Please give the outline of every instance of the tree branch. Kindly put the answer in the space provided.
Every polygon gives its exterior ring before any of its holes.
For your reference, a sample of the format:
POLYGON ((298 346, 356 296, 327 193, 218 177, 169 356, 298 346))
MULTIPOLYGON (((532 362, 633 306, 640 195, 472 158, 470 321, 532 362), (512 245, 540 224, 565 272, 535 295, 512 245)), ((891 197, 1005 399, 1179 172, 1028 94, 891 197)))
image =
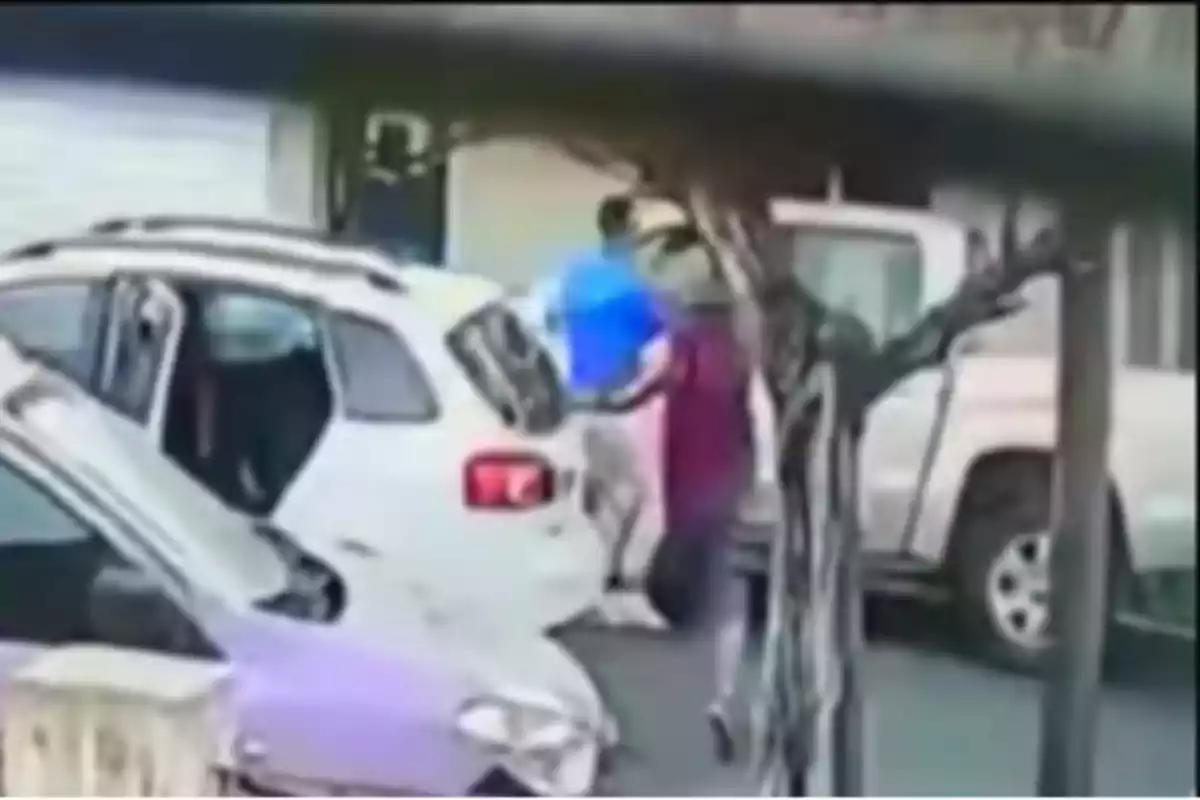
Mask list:
POLYGON ((988 269, 968 274, 952 296, 931 310, 907 333, 884 344, 864 388, 861 403, 864 410, 885 394, 900 380, 917 370, 938 365, 947 358, 952 342, 967 331, 979 325, 1005 317, 1020 308, 1014 293, 1028 280, 1041 274, 1063 274, 1071 265, 1069 255, 1058 233, 1044 230, 1031 244, 1007 262, 995 262, 988 269))

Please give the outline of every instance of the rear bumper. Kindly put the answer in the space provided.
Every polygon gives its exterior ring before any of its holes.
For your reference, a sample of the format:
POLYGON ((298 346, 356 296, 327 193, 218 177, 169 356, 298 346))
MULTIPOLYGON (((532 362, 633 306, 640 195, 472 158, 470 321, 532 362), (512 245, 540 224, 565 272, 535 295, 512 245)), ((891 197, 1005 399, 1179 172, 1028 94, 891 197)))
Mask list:
POLYGON ((440 585, 441 602, 446 610, 476 617, 482 612, 492 625, 523 631, 544 631, 574 620, 597 607, 602 600, 607 569, 607 550, 598 532, 580 511, 571 511, 553 532, 534 529, 517 514, 504 521, 494 521, 480 532, 471 549, 454 555, 456 574, 440 585))
POLYGON ((543 630, 573 621, 596 608, 603 597, 608 569, 607 547, 593 524, 580 513, 568 528, 557 536, 558 540, 548 545, 545 557, 532 566, 532 588, 542 600, 527 603, 530 613, 540 618, 543 630), (540 610, 533 608, 535 602, 542 606, 540 610))

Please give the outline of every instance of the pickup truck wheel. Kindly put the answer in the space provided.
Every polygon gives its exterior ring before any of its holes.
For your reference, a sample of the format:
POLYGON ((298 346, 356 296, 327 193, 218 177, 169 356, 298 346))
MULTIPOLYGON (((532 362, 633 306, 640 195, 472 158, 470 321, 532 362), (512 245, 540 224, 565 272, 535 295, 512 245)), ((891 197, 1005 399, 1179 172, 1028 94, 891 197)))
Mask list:
MULTIPOLYGON (((1039 672, 1048 646, 1051 535, 1050 530, 1050 490, 1048 470, 1034 469, 1007 476, 994 476, 969 490, 956 527, 956 547, 951 562, 951 577, 964 635, 987 659, 1003 667, 1025 673, 1039 672)), ((1117 594, 1127 586, 1128 564, 1122 536, 1114 535, 1110 575, 1109 602, 1112 609, 1117 594)))

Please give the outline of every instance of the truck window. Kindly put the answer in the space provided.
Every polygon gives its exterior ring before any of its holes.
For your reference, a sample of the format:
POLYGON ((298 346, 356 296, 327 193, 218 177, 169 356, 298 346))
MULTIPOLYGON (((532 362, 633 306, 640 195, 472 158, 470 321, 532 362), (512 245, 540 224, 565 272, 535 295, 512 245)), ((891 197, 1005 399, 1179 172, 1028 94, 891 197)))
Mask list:
POLYGON ((857 314, 870 329, 880 343, 906 332, 916 323, 922 310, 923 278, 924 263, 920 244, 913 235, 898 232, 815 225, 779 225, 779 229, 789 243, 796 276, 826 304, 857 314))

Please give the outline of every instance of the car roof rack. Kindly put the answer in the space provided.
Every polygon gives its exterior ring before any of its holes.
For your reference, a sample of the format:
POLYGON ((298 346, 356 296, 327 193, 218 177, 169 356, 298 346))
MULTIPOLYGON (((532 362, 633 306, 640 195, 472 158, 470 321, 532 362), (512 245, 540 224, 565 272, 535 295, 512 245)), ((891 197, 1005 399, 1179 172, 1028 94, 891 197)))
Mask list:
POLYGON ((93 235, 115 235, 134 229, 157 232, 163 232, 175 227, 202 227, 220 231, 263 234, 333 246, 354 246, 348 243, 338 241, 333 235, 320 229, 289 225, 250 218, 229 217, 213 215, 153 214, 152 215, 110 218, 92 225, 87 229, 93 235))
POLYGON ((399 280, 375 270, 371 270, 352 260, 319 257, 315 258, 283 253, 267 248, 211 242, 164 239, 144 240, 89 235, 81 237, 45 240, 23 245, 0 256, 0 262, 28 261, 45 258, 64 250, 82 250, 120 252, 165 252, 215 258, 240 258, 273 266, 296 269, 327 276, 359 276, 375 288, 391 292, 403 292, 407 289, 399 280))
MULTIPOLYGON (((330 260, 343 260, 347 257, 369 259, 376 258, 383 262, 392 261, 391 257, 368 244, 346 241, 318 228, 281 224, 260 219, 191 214, 156 214, 144 216, 111 218, 94 224, 88 230, 92 235, 115 236, 135 232, 169 234, 174 229, 196 229, 217 234, 243 234, 277 239, 290 245, 294 244, 330 248, 330 260)), ((390 264, 362 261, 362 269, 377 272, 394 279, 394 269, 390 264)), ((305 259, 327 257, 308 254, 290 254, 305 259)), ((264 245, 260 249, 274 249, 264 245)))

